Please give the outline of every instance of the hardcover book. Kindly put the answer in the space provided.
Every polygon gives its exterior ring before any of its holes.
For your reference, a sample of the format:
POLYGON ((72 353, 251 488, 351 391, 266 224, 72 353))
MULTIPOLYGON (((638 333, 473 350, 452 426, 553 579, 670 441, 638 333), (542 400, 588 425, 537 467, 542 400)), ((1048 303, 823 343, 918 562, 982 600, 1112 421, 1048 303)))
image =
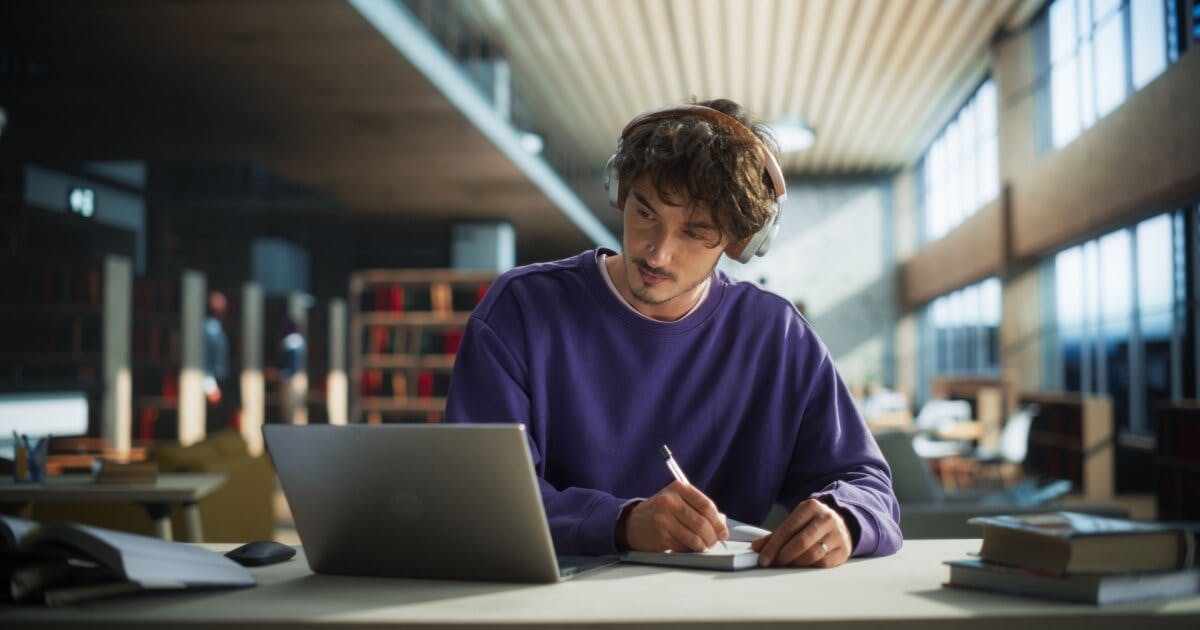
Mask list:
POLYGON ((1194 595, 1200 592, 1200 570, 1190 570, 1149 573, 1139 573, 1052 575, 1020 568, 991 564, 974 559, 947 561, 950 567, 949 586, 1102 605, 1183 597, 1194 595))
POLYGON ((983 543, 979 555, 984 561, 1030 569, 1050 574, 1100 573, 1166 571, 1195 567, 1196 560, 1196 532, 1194 527, 1159 523, 1148 523, 1069 512, 977 517, 968 522, 984 526, 983 543))

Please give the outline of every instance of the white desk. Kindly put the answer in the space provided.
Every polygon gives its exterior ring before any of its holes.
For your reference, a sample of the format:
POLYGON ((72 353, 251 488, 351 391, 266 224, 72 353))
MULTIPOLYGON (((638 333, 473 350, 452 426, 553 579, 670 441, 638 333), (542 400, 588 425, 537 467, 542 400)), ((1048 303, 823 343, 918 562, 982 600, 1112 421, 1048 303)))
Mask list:
POLYGON ((82 502, 139 503, 146 508, 154 522, 156 535, 169 541, 173 536, 170 515, 171 506, 180 504, 184 517, 186 539, 190 542, 203 542, 203 536, 197 502, 224 484, 228 476, 222 473, 159 473, 153 484, 99 484, 92 481, 90 476, 74 474, 50 477, 43 483, 15 483, 11 477, 0 477, 0 503, 15 503, 27 505, 39 502, 82 502))
MULTIPOLYGON (((555 585, 533 585, 342 577, 311 574, 301 555, 286 564, 252 570, 260 586, 244 590, 134 596, 57 610, 31 607, 0 608, 0 626, 10 629, 29 627, 131 626, 182 628, 280 628, 312 623, 316 627, 394 628, 433 627, 439 628, 605 626, 638 627, 662 626, 718 628, 811 626, 868 627, 952 627, 1020 629, 1200 627, 1200 598, 1103 608, 942 588, 949 569, 940 563, 978 549, 978 541, 964 540, 911 541, 894 557, 854 561, 833 570, 754 570, 735 574, 622 565, 603 568, 555 585)), ((222 551, 232 545, 211 545, 222 551)))

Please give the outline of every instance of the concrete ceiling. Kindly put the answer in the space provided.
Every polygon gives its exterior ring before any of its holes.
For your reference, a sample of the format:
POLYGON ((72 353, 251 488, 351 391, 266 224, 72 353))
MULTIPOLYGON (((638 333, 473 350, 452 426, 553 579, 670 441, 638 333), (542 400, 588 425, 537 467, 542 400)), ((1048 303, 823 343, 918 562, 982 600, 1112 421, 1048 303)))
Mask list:
MULTIPOLYGON (((107 159, 252 161, 334 200, 333 210, 359 217, 398 216, 421 222, 503 218, 517 226, 519 252, 563 256, 592 245, 583 233, 347 2, 335 0, 7 0, 0 7, 0 102, 8 111, 9 125, 0 141, 0 159, 55 162, 107 159)), ((551 150, 599 171, 625 121, 640 110, 694 96, 728 96, 765 118, 798 115, 817 130, 817 143, 808 151, 785 157, 784 168, 796 176, 815 176, 889 172, 911 164, 987 71, 988 45, 999 31, 1022 23, 1045 2, 1037 0, 449 0, 443 7, 464 17, 504 51, 513 66, 514 86, 551 150)), ((584 191, 586 201, 615 232, 615 214, 584 191)), ((407 6, 428 9, 432 0, 412 0, 407 6)))
POLYGON ((506 219, 516 226, 519 251, 578 252, 592 243, 348 3, 331 0, 237 0, 53 1, 30 0, 0 3, 0 49, 8 53, 9 67, 0 86, 0 102, 8 111, 9 126, 0 140, 0 157, 22 161, 71 162, 105 159, 142 159, 154 162, 211 160, 256 162, 291 180, 326 195, 357 216, 389 215, 420 221, 506 219))

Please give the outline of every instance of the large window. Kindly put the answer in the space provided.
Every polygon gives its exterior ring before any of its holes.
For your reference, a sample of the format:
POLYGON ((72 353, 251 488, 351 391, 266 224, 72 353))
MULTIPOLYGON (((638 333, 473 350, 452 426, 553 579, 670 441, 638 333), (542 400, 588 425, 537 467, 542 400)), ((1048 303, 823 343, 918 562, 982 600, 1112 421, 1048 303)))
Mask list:
MULTIPOLYGON (((1048 110, 1050 139, 1054 148, 1065 146, 1081 133, 1118 106, 1132 93, 1140 89, 1160 74, 1178 54, 1176 0, 1055 0, 1034 27, 1039 36, 1040 76, 1049 78, 1048 110)), ((1045 97, 1045 82, 1038 91, 1045 97)))
POLYGON ((1187 261, 1184 212, 1160 215, 1058 253, 1053 260, 1053 273, 1047 278, 1054 285, 1055 334, 1048 336, 1060 351, 1047 362, 1046 388, 1111 395, 1118 429, 1131 434, 1153 435, 1156 406, 1164 401, 1183 397, 1183 361, 1187 298, 1183 271, 1187 261))
MULTIPOLYGON (((999 330, 1002 312, 1000 279, 990 278, 979 283, 968 286, 935 299, 926 307, 923 317, 921 364, 922 375, 921 382, 927 384, 936 376, 997 376, 1000 371, 1000 353, 999 330)), ((929 393, 922 391, 920 398, 924 401, 929 393)))
POLYGON ((939 238, 997 196, 999 190, 997 128, 997 98, 994 82, 989 79, 982 84, 955 117, 934 140, 920 162, 923 203, 923 224, 920 230, 923 241, 931 241, 939 238))
POLYGON ((1195 0, 1191 0, 1193 4, 1192 5, 1190 15, 1188 22, 1190 30, 1190 38, 1196 42, 1200 42, 1200 3, 1195 0))

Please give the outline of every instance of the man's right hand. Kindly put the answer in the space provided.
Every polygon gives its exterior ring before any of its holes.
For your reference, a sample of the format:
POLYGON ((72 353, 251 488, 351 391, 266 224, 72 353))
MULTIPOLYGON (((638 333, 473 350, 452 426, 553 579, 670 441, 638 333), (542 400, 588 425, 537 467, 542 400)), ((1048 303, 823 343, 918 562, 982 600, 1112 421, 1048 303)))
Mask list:
POLYGON ((713 502, 703 492, 690 485, 676 480, 652 497, 635 505, 631 510, 626 521, 623 539, 630 549, 645 551, 702 551, 729 537, 729 532, 724 519, 713 502))

